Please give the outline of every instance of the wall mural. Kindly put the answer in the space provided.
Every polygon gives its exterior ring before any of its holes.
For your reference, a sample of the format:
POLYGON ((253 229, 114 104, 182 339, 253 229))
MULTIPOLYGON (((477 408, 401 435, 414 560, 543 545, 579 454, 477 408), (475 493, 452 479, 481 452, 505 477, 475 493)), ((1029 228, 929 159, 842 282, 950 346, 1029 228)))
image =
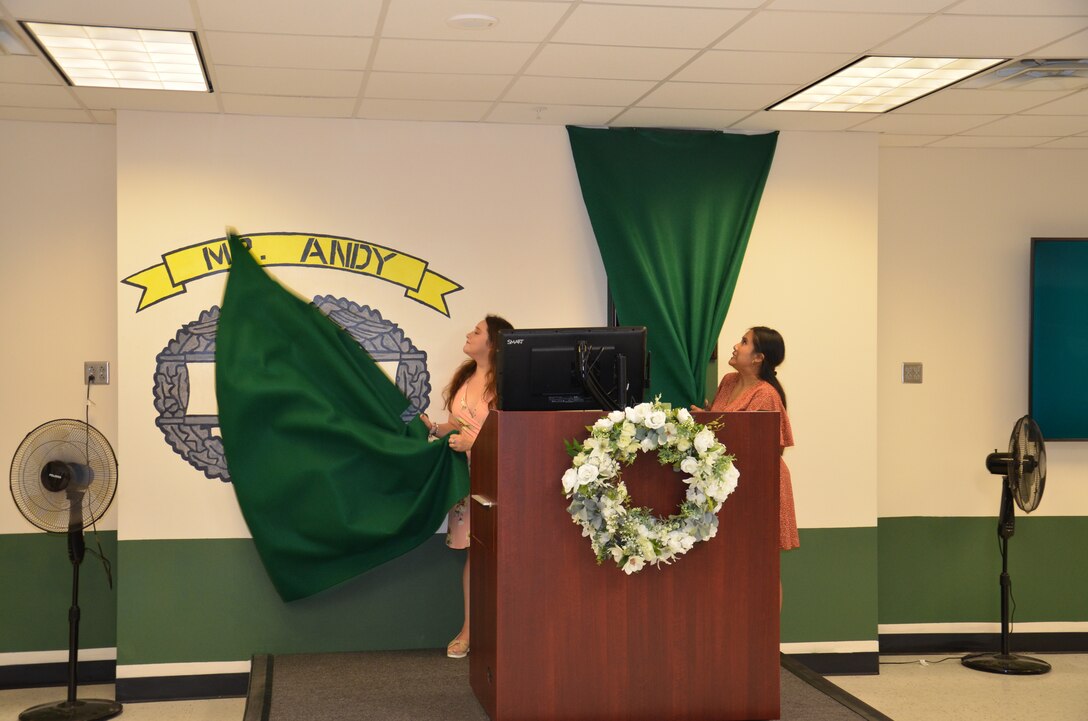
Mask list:
MULTIPOLYGON (((214 364, 219 305, 201 312, 198 318, 184 325, 157 355, 153 381, 155 423, 174 452, 208 478, 230 482, 216 415, 189 414, 190 370, 195 364, 214 364)), ((445 296, 463 287, 427 269, 427 262, 396 251, 347 238, 293 233, 266 233, 242 237, 261 265, 291 265, 330 268, 368 275, 404 286, 405 296, 450 317, 445 296)), ((378 363, 396 363, 394 381, 411 403, 402 416, 406 422, 428 406, 431 387, 426 352, 417 348, 396 323, 384 318, 380 311, 339 296, 317 295, 311 303, 348 332, 378 363)), ((163 263, 133 274, 121 282, 143 289, 137 312, 185 291, 185 283, 229 270, 230 256, 224 237, 163 254, 163 263)))

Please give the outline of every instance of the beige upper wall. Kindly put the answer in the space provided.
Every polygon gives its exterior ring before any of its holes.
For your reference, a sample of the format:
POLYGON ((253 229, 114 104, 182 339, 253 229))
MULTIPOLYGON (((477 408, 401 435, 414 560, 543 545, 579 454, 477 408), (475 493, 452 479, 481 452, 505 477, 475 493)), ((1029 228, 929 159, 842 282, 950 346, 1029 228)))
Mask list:
MULTIPOLYGON (((880 154, 879 351, 879 507, 881 516, 996 516, 1002 479, 985 471, 984 457, 995 449, 1006 450, 1014 420, 1028 411, 1028 387, 1030 238, 1035 237, 1088 237, 1085 190, 1088 186, 1088 150, 991 150, 883 149, 880 154), (901 362, 924 362, 924 384, 901 384, 901 362)), ((1054 442, 1048 444, 1048 478, 1044 498, 1036 513, 1044 515, 1088 515, 1088 443, 1054 442)))
MULTIPOLYGON (((1088 155, 1080 152, 877 149, 867 136, 783 133, 721 346, 723 361, 736 337, 751 323, 773 325, 785 333, 789 357, 782 369, 799 446, 788 452, 802 526, 870 525, 879 486, 879 515, 995 515, 999 479, 984 472, 984 454, 1005 444, 1012 423, 1027 404, 1027 244, 1031 236, 1086 236, 1081 191, 1088 180, 1088 155), (926 384, 903 387, 898 365, 906 359, 926 362, 926 384), (841 427, 868 441, 843 446, 841 427)), ((113 128, 2 121, 0 147, 7 172, 0 179, 1 240, 8 261, 3 272, 5 301, 4 336, 24 350, 4 357, 0 454, 9 459, 26 432, 50 418, 83 416, 82 360, 111 359, 118 384, 131 380, 146 392, 147 382, 118 362, 118 301, 130 313, 134 290, 116 283, 133 268, 117 264, 116 226, 117 144, 113 128)), ((257 216, 225 212, 243 205, 267 213, 254 199, 267 180, 232 153, 208 150, 208 137, 189 136, 181 147, 127 182, 157 182, 156 174, 184 175, 188 186, 216 199, 215 225, 190 226, 184 212, 153 226, 167 235, 147 239, 141 262, 156 263, 161 249, 217 235, 222 222, 256 225, 257 216), (209 189, 199 164, 185 160, 188 150, 202 145, 236 181, 209 189)), ((398 228, 442 228, 443 218, 466 215, 473 227, 484 227, 496 216, 523 245, 546 246, 548 237, 516 232, 523 206, 539 221, 540 205, 457 204, 451 198, 437 215, 423 214, 418 204, 368 239, 388 238, 398 228)), ((1049 445, 1050 479, 1040 514, 1088 514, 1087 444, 1053 443, 1049 445)), ((343 217, 322 214, 322 226, 354 233, 366 207, 355 183, 341 186, 324 200, 328 208, 363 208, 343 217)), ((91 422, 105 431, 123 462, 131 449, 117 442, 117 383, 94 391, 91 422)), ((0 504, 0 532, 32 532, 5 493, 0 504)), ((243 126, 275 158, 269 119, 254 118, 243 126)), ((209 303, 212 294, 175 303, 175 326, 209 303)), ((568 206, 579 200, 572 172, 547 203, 568 206)), ((319 178, 327 169, 295 159, 289 164, 304 182, 319 178)), ((436 269, 459 252, 455 243, 434 232, 444 249, 431 252, 436 269)), ((504 198, 538 197, 540 183, 503 187, 504 198)), ((419 175, 426 186, 472 182, 462 175, 419 175)), ((461 309, 467 316, 504 307, 481 297, 461 309)), ((585 228, 572 212, 558 233, 579 235, 585 228)), ((464 329, 452 322, 446 338, 455 343, 464 329)), ((386 131, 406 134, 413 124, 393 124, 386 131)), ((190 116, 169 116, 171 122, 186 125, 190 116)), ((122 461, 122 493, 130 475, 122 461)), ((412 159, 405 173, 426 167, 412 159)))
POLYGON ((719 374, 733 370, 726 364, 734 345, 749 326, 765 324, 783 333, 787 357, 778 374, 786 392, 796 445, 784 454, 792 476, 799 525, 810 528, 871 526, 876 524, 876 376, 877 148, 875 135, 782 133, 719 345, 719 374))
MULTIPOLYGON (((4 308, 0 329, 5 351, 0 367, 0 456, 6 469, 20 443, 29 432, 46 421, 61 418, 86 419, 108 439, 117 455, 117 385, 93 387, 89 409, 82 375, 84 361, 109 360, 117 373, 116 292, 113 281, 116 266, 115 137, 114 127, 69 124, 0 121, 0 245, 3 250, 2 288, 4 308)), ((0 532, 24 533, 36 531, 17 510, 9 492, 0 492, 0 532)), ((116 503, 98 528, 114 528, 116 503)))

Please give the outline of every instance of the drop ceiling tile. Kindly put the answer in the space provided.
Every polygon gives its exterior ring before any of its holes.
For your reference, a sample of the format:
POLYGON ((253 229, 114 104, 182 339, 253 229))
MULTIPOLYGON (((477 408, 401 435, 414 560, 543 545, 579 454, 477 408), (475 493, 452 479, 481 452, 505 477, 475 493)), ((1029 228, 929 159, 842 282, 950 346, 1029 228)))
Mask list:
POLYGON ((0 83, 40 84, 45 85, 65 85, 65 83, 49 63, 36 56, 12 55, 0 55, 0 83))
POLYGON ((525 64, 538 45, 530 43, 492 43, 457 41, 407 40, 381 40, 372 68, 378 71, 427 72, 442 73, 470 73, 511 75, 517 73, 525 64))
POLYGON ((251 33, 270 33, 306 35, 373 36, 383 0, 352 0, 348 2, 327 2, 313 3, 288 0, 195 0, 205 29, 251 33))
POLYGON ((959 135, 953 135, 934 142, 929 147, 947 148, 951 147, 968 148, 1031 148, 1051 142, 1055 138, 1041 137, 983 137, 959 135))
POLYGON ((116 111, 112 110, 91 110, 91 115, 94 117, 95 121, 101 124, 116 125, 116 111))
POLYGON ((1088 29, 1040 48, 1032 53, 1033 57, 1054 59, 1061 58, 1083 58, 1088 57, 1088 29))
POLYGON ((759 13, 729 34, 716 45, 716 49, 753 50, 785 50, 803 52, 846 52, 863 53, 869 48, 905 30, 924 19, 926 15, 902 14, 804 12, 780 12, 767 11, 759 13))
POLYGON ((984 136, 1065 136, 1088 132, 1088 116, 1046 116, 1040 115, 1024 116, 1006 116, 980 127, 966 131, 962 134, 984 136))
POLYGON ((641 80, 661 80, 670 75, 694 57, 697 51, 689 49, 677 49, 547 43, 532 61, 525 72, 530 75, 641 80))
POLYGON ((0 106, 0 119, 11 120, 54 122, 93 123, 93 119, 88 111, 80 109, 8 107, 0 106))
POLYGON ((365 69, 373 40, 369 38, 237 33, 207 32, 206 58, 211 62, 226 65, 320 69, 365 69))
POLYGON ((847 113, 825 112, 763 111, 749 114, 744 119, 729 127, 739 130, 758 131, 777 130, 800 131, 838 131, 847 130, 859 124, 859 118, 855 114, 847 113))
POLYGON ((469 122, 480 121, 492 104, 485 102, 451 101, 396 100, 385 99, 364 99, 355 115, 360 118, 377 119, 469 122))
POLYGON ((816 81, 849 63, 856 56, 846 54, 733 51, 709 51, 700 56, 671 80, 702 82, 737 83, 760 83, 806 85, 816 81))
POLYGON ((742 111, 687 109, 653 108, 638 107, 627 110, 614 120, 611 124, 617 127, 653 127, 699 129, 724 129, 748 114, 742 111))
POLYGON ((817 0, 773 0, 764 8, 774 10, 811 10, 853 12, 894 13, 931 13, 940 11, 949 6, 948 0, 817 0))
POLYGON ((723 8, 733 9, 744 8, 753 9, 762 5, 765 0, 653 0, 649 2, 645 0, 593 0, 601 4, 630 5, 643 5, 652 4, 657 6, 682 7, 723 8))
POLYGON ((189 0, 111 0, 107 2, 87 2, 83 0, 4 0, 3 5, 15 18, 48 22, 165 29, 197 29, 189 0))
POLYGON ((514 76, 401 73, 374 72, 370 74, 364 94, 368 98, 491 101, 497 100, 512 80, 514 76))
POLYGON ((67 86, 38 85, 9 83, 0 83, 0 106, 13 107, 52 108, 78 108, 79 106, 67 86))
POLYGON ((628 106, 654 87, 654 83, 650 81, 613 81, 576 78, 550 78, 531 76, 526 76, 518 79, 504 97, 504 101, 540 104, 591 105, 628 106))
POLYGON ((480 41, 520 41, 539 42, 546 38, 569 8, 571 2, 535 2, 531 0, 392 0, 381 31, 384 38, 438 39, 480 41), (447 21, 451 16, 467 13, 489 15, 498 19, 498 23, 489 28, 476 30, 451 27, 447 21))
POLYGON ((551 39, 555 42, 631 46, 684 48, 705 48, 713 42, 747 16, 749 11, 701 8, 671 8, 643 6, 579 4, 551 39))
POLYGON ((1081 0, 1033 0, 1026 5, 1023 0, 963 0, 949 9, 949 14, 982 15, 1024 15, 1028 14, 1039 16, 1088 16, 1088 5, 1081 0))
POLYGON ((1046 149, 1088 149, 1088 137, 1075 136, 1073 137, 1059 138, 1039 146, 1038 147, 1046 149))
POLYGON ((365 73, 354 70, 339 70, 264 68, 218 65, 216 75, 217 89, 224 93, 324 97, 357 97, 365 73))
POLYGON ((744 110, 760 110, 772 104, 794 90, 794 85, 765 85, 668 82, 655 89, 646 97, 639 101, 639 107, 694 108, 744 110))
POLYGON ((1071 28, 1069 19, 1044 17, 988 17, 942 15, 929 18, 901 35, 875 48, 874 54, 900 55, 1010 58, 1027 53, 1038 47, 1054 42, 1068 35, 1072 29, 1079 30, 1088 25, 1088 18, 1071 28))
POLYGON ((946 136, 932 135, 911 135, 881 134, 879 138, 879 146, 883 148, 888 147, 924 147, 946 136))
POLYGON ((219 111, 217 96, 206 92, 187 92, 156 90, 140 90, 109 88, 87 88, 73 88, 76 96, 91 110, 114 110, 118 109, 213 113, 219 111))
POLYGON ((306 117, 346 118, 351 116, 356 100, 349 98, 301 97, 282 97, 263 95, 230 94, 226 93, 221 96, 224 112, 231 114, 306 117))
POLYGON ((498 104, 486 118, 486 122, 506 123, 561 125, 582 125, 597 126, 604 125, 624 109, 621 107, 605 107, 554 105, 542 106, 534 104, 509 103, 504 102, 498 104))
POLYGON ((1067 115, 1088 115, 1088 90, 1081 91, 1025 111, 1024 114, 1067 115))
POLYGON ((912 102, 895 111, 902 114, 1004 114, 1017 113, 1062 97, 1068 93, 1054 92, 1026 92, 1015 90, 958 90, 954 88, 947 88, 912 102))
MULTIPOLYGON (((852 128, 868 132, 886 132, 904 134, 950 135, 967 131, 994 121, 997 116, 985 115, 914 115, 891 112, 873 117, 870 113, 862 116, 868 118, 852 128)), ((845 115, 860 115, 856 113, 845 113, 845 115)))

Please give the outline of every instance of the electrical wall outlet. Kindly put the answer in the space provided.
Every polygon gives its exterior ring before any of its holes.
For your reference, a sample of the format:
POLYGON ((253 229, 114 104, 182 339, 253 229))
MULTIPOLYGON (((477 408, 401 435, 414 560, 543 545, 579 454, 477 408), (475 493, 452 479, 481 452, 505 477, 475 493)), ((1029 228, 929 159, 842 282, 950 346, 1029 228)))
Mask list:
POLYGON ((903 362, 903 383, 921 384, 923 381, 923 364, 919 362, 903 362))
POLYGON ((89 385, 93 384, 98 385, 110 384, 110 366, 108 361, 97 361, 93 362, 84 362, 84 378, 85 384, 89 385))

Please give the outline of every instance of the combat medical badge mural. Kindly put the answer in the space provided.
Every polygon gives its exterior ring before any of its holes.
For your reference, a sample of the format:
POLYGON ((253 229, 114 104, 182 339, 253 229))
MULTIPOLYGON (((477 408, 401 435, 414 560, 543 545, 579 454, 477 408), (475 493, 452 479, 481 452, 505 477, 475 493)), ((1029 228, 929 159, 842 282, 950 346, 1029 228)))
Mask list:
MULTIPOLYGON (((260 264, 266 266, 303 266, 335 269, 374 277, 405 288, 405 297, 425 305, 449 317, 445 296, 461 289, 460 285, 428 269, 428 262, 396 250, 349 238, 333 236, 284 232, 247 235, 241 238, 260 264)), ((163 262, 127 277, 121 282, 142 289, 137 313, 163 300, 186 292, 186 284, 227 270, 230 265, 230 255, 225 236, 162 254, 163 262)))
MULTIPOLYGON (((214 364, 219 307, 214 306, 180 329, 157 356, 153 384, 156 424, 170 447, 193 467, 203 472, 209 479, 229 480, 221 439, 216 433, 218 418, 214 415, 189 414, 190 368, 193 364, 214 364)), ((450 317, 444 296, 461 289, 459 285, 427 269, 426 262, 394 250, 346 238, 292 233, 268 233, 243 237, 261 265, 295 265, 339 269, 371 276, 406 287, 405 296, 450 317)), ((378 363, 396 363, 395 382, 412 404, 404 413, 406 421, 428 405, 430 389, 426 352, 419 350, 396 324, 383 318, 381 312, 343 298, 327 295, 314 297, 313 304, 347 331, 378 363)), ((185 283, 228 270, 231 262, 225 239, 217 239, 163 254, 163 263, 125 278, 122 282, 143 289, 138 311, 185 292, 185 283)))

